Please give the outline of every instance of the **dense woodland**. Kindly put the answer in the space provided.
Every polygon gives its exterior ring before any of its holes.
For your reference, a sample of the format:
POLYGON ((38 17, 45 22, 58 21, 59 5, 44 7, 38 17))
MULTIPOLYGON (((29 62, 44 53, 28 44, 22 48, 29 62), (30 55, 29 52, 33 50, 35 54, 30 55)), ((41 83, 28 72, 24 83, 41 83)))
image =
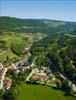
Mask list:
POLYGON ((32 54, 35 58, 35 56, 37 57, 36 62, 36 63, 39 67, 42 66, 50 67, 53 71, 55 73, 56 73, 60 72, 64 74, 68 77, 69 77, 69 79, 75 82, 76 82, 76 37, 74 37, 74 39, 68 36, 64 35, 57 36, 59 35, 57 34, 52 35, 48 36, 41 40, 33 44, 31 51, 32 54), (71 39, 70 40, 70 41, 67 40, 71 39), (72 67, 73 66, 75 67, 72 67))
POLYGON ((39 33, 37 32, 44 33, 48 33, 46 34, 51 33, 56 33, 54 32, 61 33, 65 33, 66 32, 74 34, 72 33, 76 32, 76 23, 75 22, 71 22, 59 21, 44 19, 21 19, 10 17, 0 17, 0 29, 1 33, 2 32, 4 31, 1 31, 2 30, 14 31, 19 33, 20 32, 35 33, 39 33))

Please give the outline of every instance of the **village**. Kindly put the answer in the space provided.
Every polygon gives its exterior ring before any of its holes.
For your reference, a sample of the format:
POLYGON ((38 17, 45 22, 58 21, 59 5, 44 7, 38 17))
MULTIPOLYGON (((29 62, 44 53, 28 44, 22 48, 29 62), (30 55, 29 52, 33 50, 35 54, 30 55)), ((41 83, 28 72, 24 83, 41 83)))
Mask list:
POLYGON ((18 64, 20 63, 13 64, 7 68, 2 65, 2 63, 0 63, 0 89, 6 88, 7 89, 11 88, 12 83, 12 79, 5 78, 8 71, 11 70, 12 72, 12 70, 16 72, 17 73, 21 72, 19 71, 26 72, 28 69, 30 72, 28 76, 25 80, 25 82, 34 81, 36 81, 38 83, 45 84, 47 82, 49 86, 49 79, 54 80, 55 80, 55 76, 53 75, 51 71, 44 67, 41 69, 39 69, 35 67, 32 67, 35 65, 33 63, 35 62, 33 62, 30 66, 24 67, 18 67, 18 64))
MULTIPOLYGON (((16 73, 23 72, 27 73, 28 70, 29 72, 29 74, 26 78, 24 82, 29 83, 35 84, 39 84, 53 87, 57 87, 56 83, 55 82, 56 78, 54 74, 53 74, 51 70, 43 66, 42 68, 37 68, 35 64, 34 65, 34 60, 31 65, 25 67, 22 65, 23 63, 22 62, 18 62, 14 64, 15 63, 11 64, 12 65, 8 67, 4 67, 2 63, 0 63, 0 89, 10 89, 12 85, 12 82, 13 80, 9 78, 6 78, 7 73, 10 69, 10 71, 15 71, 16 73), (20 65, 21 64, 21 67, 20 65)), ((71 86, 74 92, 76 92, 76 88, 75 84, 73 84, 70 80, 69 82, 69 86, 71 86)), ((61 73, 60 76, 64 79, 66 79, 66 77, 64 77, 61 73)), ((74 96, 76 96, 75 94, 74 96)))

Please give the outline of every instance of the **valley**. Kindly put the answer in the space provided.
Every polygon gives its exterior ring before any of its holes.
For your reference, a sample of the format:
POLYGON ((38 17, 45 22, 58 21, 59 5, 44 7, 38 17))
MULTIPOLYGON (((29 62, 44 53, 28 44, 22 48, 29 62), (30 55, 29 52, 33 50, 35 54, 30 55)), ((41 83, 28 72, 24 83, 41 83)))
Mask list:
POLYGON ((48 100, 52 99, 61 100, 75 100, 76 96, 76 34, 75 23, 59 21, 47 20, 38 20, 26 19, 24 20, 15 18, 7 17, 1 17, 0 20, 0 96, 1 100, 23 100, 28 99, 26 100, 31 100, 31 98, 34 100, 48 100), (73 30, 70 30, 70 26, 71 28, 73 30), (12 97, 13 99, 10 98, 12 97))

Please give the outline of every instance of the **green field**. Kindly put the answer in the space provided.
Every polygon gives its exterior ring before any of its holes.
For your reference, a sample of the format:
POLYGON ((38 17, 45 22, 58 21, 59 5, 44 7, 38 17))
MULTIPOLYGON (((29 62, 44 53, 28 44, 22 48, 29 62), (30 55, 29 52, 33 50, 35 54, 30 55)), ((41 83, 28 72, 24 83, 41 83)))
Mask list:
POLYGON ((53 89, 50 87, 42 86, 38 85, 34 85, 22 84, 21 86, 21 90, 18 100, 76 100, 76 98, 71 96, 64 96, 64 93, 58 90, 54 89, 53 89))
MULTIPOLYGON (((4 40, 6 42, 5 47, 6 47, 4 51, 5 52, 1 54, 0 52, 0 61, 3 61, 7 56, 11 59, 15 58, 19 60, 24 58, 18 56, 13 52, 11 50, 11 43, 19 43, 23 42, 22 37, 19 36, 6 34, 7 35, 0 35, 0 40, 4 40), (6 50, 6 48, 7 48, 7 49, 6 50), (8 49, 10 50, 7 50, 8 49)), ((26 43, 25 46, 26 47, 27 47, 26 43)), ((0 47, 0 49, 1 49, 1 48, 0 47)))
POLYGON ((0 40, 5 40, 6 44, 6 47, 9 48, 10 48, 12 42, 13 42, 17 43, 18 41, 18 43, 23 41, 21 36, 11 35, 5 34, 7 35, 0 35, 0 40))

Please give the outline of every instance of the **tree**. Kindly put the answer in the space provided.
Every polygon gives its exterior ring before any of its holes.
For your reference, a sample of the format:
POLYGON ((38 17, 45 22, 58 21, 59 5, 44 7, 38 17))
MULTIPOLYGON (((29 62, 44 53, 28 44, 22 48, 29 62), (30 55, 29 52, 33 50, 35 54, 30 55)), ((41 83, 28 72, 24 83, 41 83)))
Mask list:
POLYGON ((63 72, 63 70, 62 59, 58 56, 60 55, 53 53, 55 52, 49 52, 47 55, 51 61, 52 63, 52 70, 56 72, 58 71, 63 72))
POLYGON ((2 88, 0 91, 0 100, 3 100, 4 90, 2 88))
POLYGON ((3 96, 3 99, 6 100, 18 100, 18 98, 20 91, 21 90, 19 85, 17 81, 18 80, 14 80, 12 86, 9 90, 5 90, 5 92, 3 96))
POLYGON ((37 57, 36 62, 37 67, 38 66, 42 66, 49 67, 50 69, 51 63, 51 62, 49 58, 45 56, 42 55, 42 56, 37 57))
POLYGON ((23 81, 25 81, 26 77, 25 72, 19 72, 18 75, 18 80, 23 81))
POLYGON ((63 88, 62 87, 62 83, 61 80, 57 79, 56 80, 56 84, 59 89, 63 88))
POLYGON ((65 78, 62 82, 62 88, 67 91, 69 91, 70 90, 69 81, 66 79, 65 78))
POLYGON ((17 90, 14 91, 12 88, 11 90, 7 90, 4 95, 4 100, 17 100, 17 90))

